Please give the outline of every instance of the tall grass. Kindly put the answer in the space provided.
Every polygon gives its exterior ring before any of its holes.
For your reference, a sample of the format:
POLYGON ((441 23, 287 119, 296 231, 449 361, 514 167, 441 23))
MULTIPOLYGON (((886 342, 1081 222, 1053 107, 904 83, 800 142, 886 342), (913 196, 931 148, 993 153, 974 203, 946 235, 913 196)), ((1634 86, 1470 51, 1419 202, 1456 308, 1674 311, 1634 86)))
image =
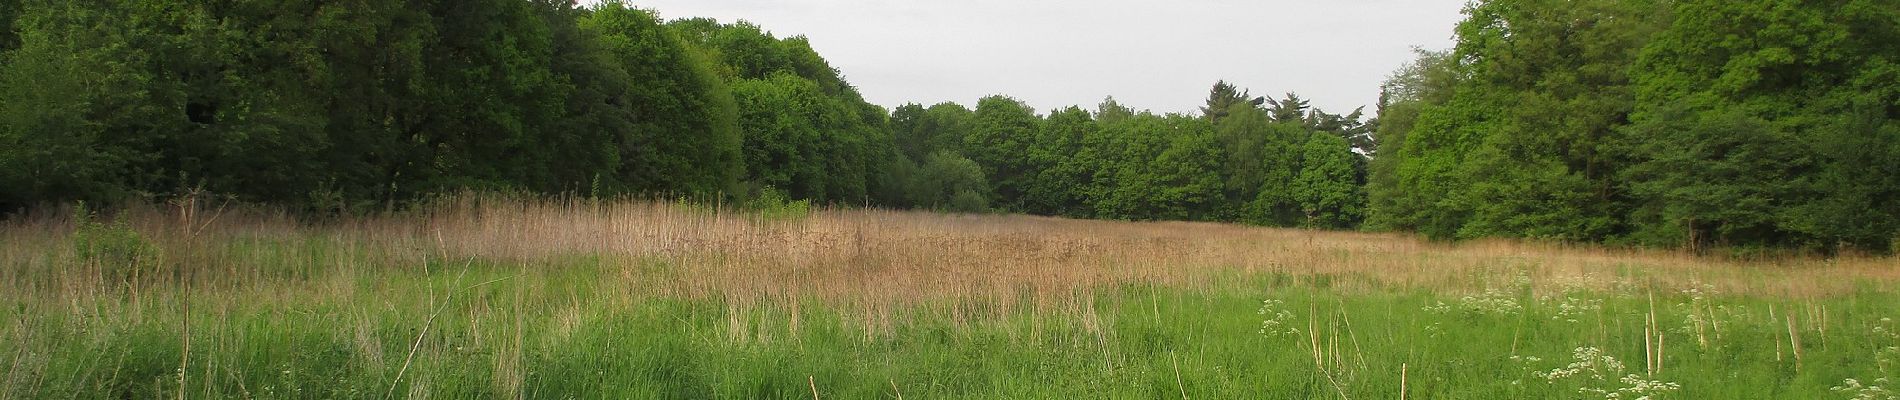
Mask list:
POLYGON ((1672 253, 1503 242, 1439 244, 1397 235, 1280 230, 1197 223, 1135 223, 860 210, 815 210, 797 218, 669 203, 519 199, 455 196, 404 214, 311 222, 264 210, 190 204, 127 207, 109 216, 53 210, 0 223, 0 398, 201 397, 274 398, 502 397, 679 398, 928 398, 1014 397, 1369 398, 1510 398, 1590 397, 1759 398, 1878 396, 1900 378, 1895 259, 1883 258, 1717 260, 1672 253), (134 257, 101 257, 95 248, 109 241, 134 257))

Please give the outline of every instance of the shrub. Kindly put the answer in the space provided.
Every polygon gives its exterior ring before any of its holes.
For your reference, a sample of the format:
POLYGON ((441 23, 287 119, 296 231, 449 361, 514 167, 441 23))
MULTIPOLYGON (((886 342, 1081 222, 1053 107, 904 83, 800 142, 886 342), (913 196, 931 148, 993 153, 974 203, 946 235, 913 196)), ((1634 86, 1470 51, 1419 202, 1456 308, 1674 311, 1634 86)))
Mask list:
POLYGON ((986 212, 988 209, 988 200, 982 195, 976 192, 968 190, 963 190, 956 193, 950 200, 948 206, 948 211, 975 213, 986 212))
POLYGON ((159 252, 157 247, 129 226, 122 213, 110 225, 97 221, 84 204, 75 206, 73 219, 78 227, 73 233, 71 241, 75 254, 83 264, 97 268, 106 276, 124 279, 138 276, 141 272, 147 272, 158 263, 159 252))
POLYGON ((762 217, 769 220, 783 220, 800 219, 809 216, 811 207, 809 200, 790 200, 788 195, 784 191, 768 186, 759 191, 758 195, 746 204, 746 208, 758 213, 762 217))

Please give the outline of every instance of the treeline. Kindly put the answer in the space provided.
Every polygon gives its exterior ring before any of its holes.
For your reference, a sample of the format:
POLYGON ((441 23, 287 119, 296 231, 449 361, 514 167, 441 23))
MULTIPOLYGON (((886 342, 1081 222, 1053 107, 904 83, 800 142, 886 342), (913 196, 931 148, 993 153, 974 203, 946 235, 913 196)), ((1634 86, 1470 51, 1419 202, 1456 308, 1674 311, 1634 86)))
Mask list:
POLYGON ((1436 238, 1507 237, 1665 247, 1729 246, 1888 251, 1900 231, 1900 8, 1884 0, 1726 2, 1711 0, 1487 0, 1471 4, 1450 51, 1426 51, 1387 81, 1375 116, 1320 111, 1293 94, 1270 99, 1218 82, 1197 115, 1140 112, 1114 102, 1041 111, 1005 96, 888 110, 869 103, 801 37, 780 38, 752 23, 662 18, 616 1, 582 8, 567 0, 359 1, 123 1, 88 4, 48 0, 0 0, 0 210, 76 200, 153 199, 203 191, 330 214, 387 209, 433 193, 472 189, 608 196, 635 195, 713 199, 792 198, 833 205, 1008 212, 1106 219, 1227 221, 1276 226, 1417 231, 1436 238))
POLYGON ((1364 218, 1366 153, 1372 152, 1371 127, 1358 112, 1342 116, 1315 109, 1293 94, 1278 100, 1256 97, 1223 82, 1215 85, 1202 115, 1163 115, 1133 110, 1109 99, 1091 111, 1072 106, 1042 114, 1009 97, 994 96, 981 99, 974 110, 952 103, 900 106, 890 120, 899 153, 890 175, 895 182, 911 182, 907 196, 884 197, 884 204, 958 210, 994 209, 1022 213, 1108 219, 1232 221, 1266 225, 1351 228, 1364 218))
POLYGON ((1511 237, 1672 247, 1787 247, 1826 251, 1848 248, 1887 252, 1900 237, 1900 6, 1889 0, 1488 0, 1468 6, 1469 18, 1457 27, 1457 46, 1446 52, 1427 52, 1388 82, 1379 131, 1387 150, 1372 162, 1370 225, 1376 228, 1418 231, 1439 238, 1511 237))
POLYGON ((692 196, 747 192, 745 184, 774 185, 817 199, 858 201, 868 189, 869 156, 882 140, 883 111, 864 102, 801 38, 777 39, 755 26, 688 19, 664 26, 653 14, 617 3, 583 9, 565 1, 488 0, 450 1, 124 1, 89 3, 48 0, 11 0, 0 8, 12 34, 0 42, 0 207, 13 208, 41 202, 171 195, 188 190, 233 195, 248 201, 301 205, 335 211, 374 209, 437 192, 470 188, 611 196, 630 193, 692 196))
POLYGON ((187 192, 206 192, 327 212, 358 212, 389 207, 432 193, 473 188, 609 196, 628 194, 740 200, 765 195, 838 205, 1019 212, 1101 218, 1223 220, 1349 228, 1363 216, 1363 158, 1346 143, 1370 136, 1358 113, 1345 117, 1317 112, 1295 97, 1271 103, 1217 86, 1208 116, 1156 115, 1106 103, 1093 112, 1072 107, 1042 114, 1008 97, 986 97, 972 110, 952 103, 887 111, 866 101, 801 37, 779 38, 755 25, 688 18, 664 23, 653 13, 616 2, 584 8, 567 1, 526 0, 326 2, 132 1, 85 5, 51 0, 5 0, 0 7, 9 34, 0 43, 0 207, 11 209, 38 203, 172 196, 187 192))

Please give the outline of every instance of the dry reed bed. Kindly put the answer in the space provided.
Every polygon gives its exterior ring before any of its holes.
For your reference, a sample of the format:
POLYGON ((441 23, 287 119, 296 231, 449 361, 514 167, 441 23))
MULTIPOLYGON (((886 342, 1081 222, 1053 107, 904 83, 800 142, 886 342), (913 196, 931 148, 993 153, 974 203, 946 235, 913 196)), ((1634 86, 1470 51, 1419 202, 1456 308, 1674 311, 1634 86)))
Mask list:
MULTIPOLYGON (((1533 287, 1713 286, 1724 292, 1803 297, 1843 294, 1871 284, 1885 288, 1900 277, 1900 268, 1892 258, 1795 259, 1745 262, 1699 258, 1672 252, 1621 250, 1501 241, 1441 244, 1393 234, 1309 231, 1184 222, 1129 223, 1020 216, 959 215, 873 210, 822 210, 800 219, 768 220, 749 214, 659 202, 528 201, 462 195, 416 213, 305 224, 281 214, 210 207, 129 207, 125 217, 166 254, 177 279, 219 281, 263 289, 302 284, 251 272, 247 260, 209 255, 208 247, 237 238, 328 238, 343 244, 324 251, 353 253, 316 267, 315 276, 337 276, 338 283, 385 268, 410 268, 428 259, 480 259, 537 268, 541 261, 579 255, 602 256, 622 272, 607 276, 632 298, 652 295, 720 299, 740 303, 812 298, 876 309, 940 301, 989 300, 1007 308, 1024 299, 1039 306, 1099 288, 1122 285, 1160 285, 1193 289, 1235 284, 1238 277, 1272 272, 1307 281, 1319 276, 1339 290, 1399 287, 1461 292, 1527 279, 1533 287)), ((27 265, 58 265, 74 223, 62 213, 19 217, 0 225, 0 281, 21 290, 27 265)), ((63 291, 82 290, 93 279, 59 278, 63 291)))

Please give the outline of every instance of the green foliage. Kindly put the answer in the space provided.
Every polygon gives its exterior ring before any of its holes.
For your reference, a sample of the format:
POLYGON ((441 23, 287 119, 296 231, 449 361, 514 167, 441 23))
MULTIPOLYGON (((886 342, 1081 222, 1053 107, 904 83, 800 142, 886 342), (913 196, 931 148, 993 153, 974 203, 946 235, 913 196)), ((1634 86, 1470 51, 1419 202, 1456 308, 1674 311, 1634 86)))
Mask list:
POLYGON ((708 58, 678 39, 649 14, 612 2, 587 11, 566 3, 493 0, 439 4, 418 2, 237 4, 203 3, 168 5, 135 2, 86 7, 60 2, 25 0, 15 21, 20 42, 0 68, 0 122, 1 208, 74 199, 115 200, 137 192, 165 197, 186 186, 232 195, 248 201, 278 202, 329 210, 367 202, 391 204, 431 192, 476 188, 595 193, 711 193, 730 190, 740 171, 736 110, 708 58))
POLYGON ((1672 111, 1651 122, 1636 126, 1635 134, 1652 139, 1637 151, 1643 162, 1628 170, 1635 182, 1632 189, 1652 207, 1641 216, 1649 219, 1645 239, 1695 247, 1711 244, 1754 245, 1789 241, 1788 232, 1780 232, 1776 224, 1789 202, 1801 198, 1804 182, 1788 179, 1799 170, 1811 168, 1811 162, 1791 136, 1777 132, 1760 118, 1733 112, 1719 114, 1672 111))
POLYGON ((929 156, 916 173, 911 192, 911 202, 921 208, 963 212, 982 212, 990 209, 990 187, 981 166, 974 161, 951 152, 941 151, 929 156))
POLYGON ((1096 121, 1104 125, 1109 125, 1119 123, 1136 115, 1135 110, 1119 103, 1111 96, 1105 98, 1103 102, 1098 104, 1094 114, 1096 121))
MULTIPOLYGON (((602 161, 618 165, 602 165, 609 171, 605 185, 620 191, 644 192, 673 191, 705 194, 731 189, 742 171, 737 106, 711 60, 664 28, 652 14, 612 1, 592 10, 579 22, 581 30, 596 40, 610 61, 595 85, 615 85, 610 87, 584 86, 579 90, 598 91, 586 111, 595 112, 613 135, 602 140, 576 140, 566 143, 579 154, 586 154, 590 146, 606 150, 602 161), (601 141, 616 144, 612 146, 598 146, 601 141)), ((573 173, 583 173, 600 168, 576 168, 573 173)))
POLYGON ((733 87, 741 110, 740 125, 745 134, 744 147, 748 181, 786 188, 793 197, 824 202, 849 201, 863 198, 867 192, 867 169, 862 148, 865 138, 853 134, 862 132, 863 126, 855 123, 847 106, 824 96, 815 82, 787 73, 778 73, 765 80, 742 80, 733 87))
POLYGON ((893 111, 890 120, 890 129, 897 146, 903 155, 913 160, 922 160, 929 155, 939 151, 962 151, 964 138, 970 135, 974 116, 974 112, 958 104, 946 102, 937 104, 927 108, 914 104, 899 107, 893 111))
POLYGON ((1263 97, 1252 97, 1249 92, 1239 89, 1224 81, 1219 81, 1212 88, 1205 105, 1200 111, 1211 123, 1218 124, 1225 118, 1232 115, 1236 108, 1247 110, 1258 109, 1268 100, 1263 97))
POLYGON ((1408 191, 1400 189, 1399 164, 1412 155, 1405 152, 1408 134, 1413 131, 1426 104, 1447 102, 1455 77, 1449 52, 1421 50, 1414 50, 1418 58, 1397 71, 1383 83, 1376 135, 1380 144, 1380 150, 1373 153, 1368 165, 1367 191, 1368 195, 1367 226, 1376 229, 1411 229, 1404 219, 1418 213, 1423 204, 1408 191))
POLYGON ((1681 235, 1650 233, 1636 238, 1648 242, 1697 246, 1706 244, 1789 245, 1834 250, 1844 246, 1880 251, 1886 239, 1899 231, 1892 162, 1898 142, 1892 128, 1900 123, 1900 90, 1896 90, 1895 39, 1900 37, 1900 10, 1859 0, 1827 5, 1786 1, 1740 4, 1691 0, 1676 5, 1674 24, 1643 49, 1637 78, 1641 103, 1633 119, 1634 147, 1645 151, 1635 172, 1654 178, 1654 185, 1645 186, 1647 232, 1673 232, 1681 235), (1711 202, 1728 202, 1721 209, 1710 209, 1711 202), (1683 126, 1685 120, 1700 122, 1700 126, 1683 126))
MULTIPOLYGON (((1215 135, 1224 156, 1218 166, 1223 183, 1221 209, 1214 211, 1219 219, 1274 226, 1316 226, 1334 228, 1355 228, 1363 218, 1363 194, 1341 197, 1328 206, 1316 206, 1317 187, 1323 182, 1339 182, 1352 188, 1340 187, 1338 193, 1361 193, 1365 174, 1365 155, 1376 151, 1377 142, 1373 137, 1374 124, 1364 120, 1360 110, 1343 116, 1311 107, 1296 95, 1289 94, 1283 99, 1262 99, 1258 102, 1228 102, 1231 108, 1215 120, 1215 135), (1324 140, 1325 144, 1345 143, 1341 153, 1327 152, 1323 155, 1310 148, 1320 135, 1337 140, 1324 140), (1352 204, 1350 212, 1341 213, 1347 203, 1352 204), (1329 163, 1323 167, 1309 162, 1329 163), (1315 220, 1325 213, 1324 222, 1315 220), (1306 174, 1305 181, 1295 181, 1306 174)), ((1231 89, 1217 84, 1209 99, 1232 98, 1231 89)))
POLYGON ((1098 181, 1105 183, 1095 203, 1096 215, 1107 218, 1142 220, 1210 220, 1220 197, 1221 184, 1217 163, 1224 157, 1213 136, 1212 128, 1205 119, 1178 115, 1164 116, 1145 114, 1105 127, 1102 132, 1108 139, 1105 143, 1106 176, 1097 176, 1098 181))
POLYGON ((1030 149, 1030 159, 1037 169, 1024 190, 1022 204, 1025 212, 1046 215, 1084 216, 1089 207, 1090 185, 1100 171, 1095 167, 1101 162, 1090 158, 1100 156, 1092 141, 1099 140, 1101 127, 1093 118, 1089 112, 1078 107, 1069 107, 1053 111, 1046 117, 1036 138, 1030 149))
POLYGON ((1619 233, 1620 219, 1614 215, 1628 211, 1617 189, 1616 129, 1626 119, 1633 104, 1628 71, 1638 49, 1656 29, 1660 9, 1642 2, 1608 0, 1561 4, 1538 0, 1500 0, 1475 3, 1466 10, 1470 18, 1458 26, 1459 42, 1450 57, 1428 54, 1393 82, 1400 97, 1392 108, 1398 123, 1410 125, 1409 132, 1392 134, 1402 143, 1395 160, 1383 165, 1375 197, 1381 199, 1374 220, 1385 226, 1412 229, 1440 238, 1492 236, 1548 238, 1570 240, 1602 240, 1619 233))
POLYGON ((1380 118, 1384 151, 1371 162, 1371 224, 1382 228, 1415 230, 1439 238, 1513 237, 1668 246, 1774 246, 1833 251, 1848 247, 1883 252, 1897 228, 1893 163, 1891 128, 1900 117, 1894 58, 1900 10, 1866 1, 1685 2, 1492 0, 1473 3, 1458 30, 1458 46, 1448 55, 1428 53, 1389 80, 1380 118))
POLYGON ((109 224, 98 221, 82 201, 74 207, 72 217, 77 225, 69 240, 75 256, 86 266, 97 269, 104 276, 118 280, 134 279, 152 272, 160 263, 159 249, 135 230, 131 228, 122 213, 109 224))
POLYGON ((1303 99, 1292 93, 1287 93, 1284 99, 1266 99, 1267 111, 1273 121, 1285 123, 1305 123, 1310 106, 1310 102, 1303 99))
POLYGON ((1224 212, 1244 222, 1263 225, 1291 225, 1296 223, 1297 208, 1288 197, 1294 178, 1300 171, 1300 148, 1307 142, 1308 132, 1298 124, 1273 122, 1267 111, 1243 103, 1229 111, 1229 116, 1216 124, 1216 135, 1226 155, 1220 166, 1225 181, 1223 187, 1224 202, 1230 209, 1224 212))
POLYGON ((1041 165, 1031 157, 1031 148, 1038 138, 1041 120, 1031 107, 1015 99, 1003 96, 991 96, 981 99, 974 113, 970 131, 964 138, 963 147, 968 157, 983 166, 994 188, 1000 208, 1013 211, 1024 210, 1023 198, 1041 165))
POLYGON ((950 199, 945 208, 946 210, 966 213, 983 212, 989 210, 989 200, 982 194, 975 191, 966 190, 956 192, 950 199))
POLYGON ((794 201, 783 191, 773 187, 766 187, 761 189, 744 204, 744 208, 756 213, 761 217, 768 220, 794 220, 806 218, 811 213, 811 201, 802 199, 794 201))
POLYGON ((19 38, 16 26, 22 10, 21 0, 0 0, 0 52, 10 51, 19 47, 19 38))
POLYGON ((1350 145, 1345 139, 1330 135, 1313 135, 1303 146, 1302 167, 1299 174, 1292 183, 1290 190, 1305 217, 1304 226, 1331 229, 1340 229, 1356 227, 1363 217, 1366 200, 1359 174, 1355 164, 1358 160, 1350 145))
POLYGON ((729 83, 738 109, 745 183, 785 188, 791 197, 829 204, 861 204, 874 197, 893 198, 902 180, 888 175, 903 171, 892 134, 887 131, 887 113, 880 107, 870 104, 815 52, 804 37, 778 38, 758 26, 743 21, 726 25, 710 19, 699 18, 674 21, 668 27, 718 61, 723 78, 729 83))

